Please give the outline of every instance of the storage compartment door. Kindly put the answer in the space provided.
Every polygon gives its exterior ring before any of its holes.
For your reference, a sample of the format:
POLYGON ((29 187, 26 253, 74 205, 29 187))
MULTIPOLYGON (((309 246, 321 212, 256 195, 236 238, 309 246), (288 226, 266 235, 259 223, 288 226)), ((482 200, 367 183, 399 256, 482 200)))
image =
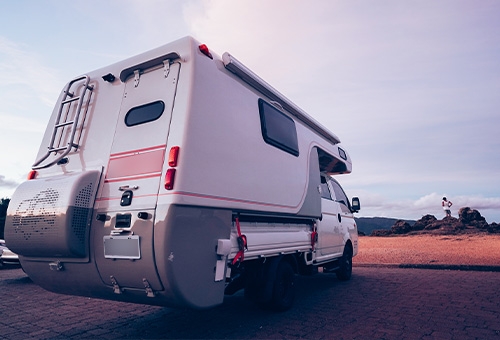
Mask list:
POLYGON ((153 250, 153 228, 154 210, 144 210, 142 211, 131 211, 126 213, 118 212, 110 212, 108 221, 101 223, 95 242, 99 272, 104 283, 112 289, 113 285, 123 288, 145 289, 148 284, 154 292, 163 290, 156 269, 153 250))

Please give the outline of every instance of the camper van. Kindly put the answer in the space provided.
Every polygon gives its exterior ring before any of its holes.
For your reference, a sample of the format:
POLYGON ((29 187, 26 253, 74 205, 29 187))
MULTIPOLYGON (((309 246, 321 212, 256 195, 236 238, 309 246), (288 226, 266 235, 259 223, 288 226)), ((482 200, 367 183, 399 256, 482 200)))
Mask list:
POLYGON ((351 159, 336 136, 228 53, 219 56, 195 39, 187 37, 75 78, 66 84, 58 99, 27 181, 17 188, 9 204, 5 235, 10 248, 19 255, 23 269, 35 283, 52 292, 153 305, 206 308, 221 304, 225 296, 243 290, 244 295, 263 308, 285 310, 293 305, 295 276, 323 272, 335 273, 341 281, 351 278, 352 258, 358 251, 357 227, 353 215, 360 207, 358 198, 349 199, 334 176, 352 172, 351 159))

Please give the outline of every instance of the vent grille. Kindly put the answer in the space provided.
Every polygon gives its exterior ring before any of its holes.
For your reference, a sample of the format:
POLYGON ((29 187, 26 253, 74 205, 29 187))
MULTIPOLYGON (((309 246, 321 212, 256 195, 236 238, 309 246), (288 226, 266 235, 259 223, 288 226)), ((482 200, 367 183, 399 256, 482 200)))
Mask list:
POLYGON ((59 199, 59 191, 49 188, 40 192, 30 199, 23 200, 16 208, 12 221, 13 230, 15 234, 20 234, 27 241, 34 236, 43 238, 47 237, 54 236, 58 233, 58 229, 56 225, 56 220, 59 209, 57 209, 57 203, 59 199))
POLYGON ((10 248, 15 252, 24 256, 41 257, 83 258, 88 256, 89 247, 88 240, 95 196, 101 172, 97 171, 88 171, 86 172, 52 177, 24 182, 19 186, 10 202, 7 217, 8 221, 5 233, 10 248))
POLYGON ((79 243, 84 244, 86 235, 87 225, 91 217, 92 210, 88 209, 92 196, 93 190, 93 183, 89 183, 88 185, 81 189, 76 197, 75 202, 75 207, 73 211, 71 223, 72 231, 79 243))

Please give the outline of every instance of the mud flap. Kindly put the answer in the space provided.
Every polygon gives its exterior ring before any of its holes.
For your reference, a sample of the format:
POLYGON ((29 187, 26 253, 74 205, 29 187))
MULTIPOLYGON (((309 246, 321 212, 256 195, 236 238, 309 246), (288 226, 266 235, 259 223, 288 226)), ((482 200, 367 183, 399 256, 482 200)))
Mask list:
POLYGON ((159 271, 165 273, 165 281, 169 291, 175 296, 176 304, 196 308, 205 308, 214 306, 223 302, 225 285, 225 280, 216 280, 216 265, 220 257, 217 253, 219 239, 229 239, 231 228, 231 212, 205 208, 171 206, 169 210, 165 228, 161 227, 155 227, 156 257, 159 271), (160 247, 159 242, 163 243, 160 247))

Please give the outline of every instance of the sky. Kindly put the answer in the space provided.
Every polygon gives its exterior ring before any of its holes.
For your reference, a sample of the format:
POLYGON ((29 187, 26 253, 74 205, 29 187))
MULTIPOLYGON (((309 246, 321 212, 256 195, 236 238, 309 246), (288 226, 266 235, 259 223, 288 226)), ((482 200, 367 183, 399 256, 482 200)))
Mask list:
POLYGON ((353 160, 353 173, 337 177, 349 197, 358 196, 362 202, 358 217, 378 216, 417 220, 428 213, 442 219, 441 198, 446 195, 453 203, 451 215, 458 217, 458 208, 466 206, 479 211, 489 223, 500 221, 500 0, 382 0, 378 1, 338 0, 299 1, 295 0, 106 0, 69 1, 57 0, 0 0, 0 197, 11 197, 17 185, 24 181, 34 161, 47 123, 59 94, 65 84, 75 77, 189 35, 204 43, 217 54, 230 53, 339 137, 353 160))

